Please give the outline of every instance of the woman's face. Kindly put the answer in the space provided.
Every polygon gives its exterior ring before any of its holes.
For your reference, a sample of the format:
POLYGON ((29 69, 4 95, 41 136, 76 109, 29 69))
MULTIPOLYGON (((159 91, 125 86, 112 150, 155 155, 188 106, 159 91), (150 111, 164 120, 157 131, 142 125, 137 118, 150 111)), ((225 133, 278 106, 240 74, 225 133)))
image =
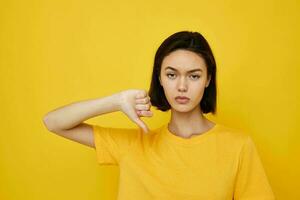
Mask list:
POLYGON ((160 76, 160 82, 164 90, 167 99, 172 108, 179 112, 188 112, 194 109, 200 108, 199 105, 200 102, 204 93, 205 88, 209 85, 210 80, 207 76, 207 71, 206 67, 205 60, 195 53, 191 51, 179 49, 172 52, 167 56, 163 59, 161 67, 160 76), (187 101, 177 101, 175 98, 178 96, 184 96, 190 99, 187 101))

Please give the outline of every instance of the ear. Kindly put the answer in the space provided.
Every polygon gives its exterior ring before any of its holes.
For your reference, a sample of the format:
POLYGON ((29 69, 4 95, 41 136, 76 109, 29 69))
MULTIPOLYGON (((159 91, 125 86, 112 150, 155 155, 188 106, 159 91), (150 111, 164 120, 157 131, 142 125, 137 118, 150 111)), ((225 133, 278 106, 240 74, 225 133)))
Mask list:
POLYGON ((211 78, 211 76, 209 76, 209 77, 206 84, 206 88, 209 86, 211 78))
POLYGON ((162 85, 161 78, 159 75, 159 79, 160 85, 162 85))

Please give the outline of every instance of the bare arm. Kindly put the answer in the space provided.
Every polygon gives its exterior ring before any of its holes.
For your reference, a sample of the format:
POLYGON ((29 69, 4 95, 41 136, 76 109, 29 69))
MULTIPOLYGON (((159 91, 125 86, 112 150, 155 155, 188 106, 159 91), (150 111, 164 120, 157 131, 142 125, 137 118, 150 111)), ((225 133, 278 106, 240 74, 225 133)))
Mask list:
POLYGON ((70 104, 56 109, 47 113, 43 118, 43 122, 47 129, 52 132, 64 137, 88 146, 95 148, 94 144, 94 140, 93 131, 91 125, 82 122, 90 118, 103 114, 118 111, 121 109, 121 97, 120 93, 115 93, 115 94, 108 96, 76 102, 70 104))

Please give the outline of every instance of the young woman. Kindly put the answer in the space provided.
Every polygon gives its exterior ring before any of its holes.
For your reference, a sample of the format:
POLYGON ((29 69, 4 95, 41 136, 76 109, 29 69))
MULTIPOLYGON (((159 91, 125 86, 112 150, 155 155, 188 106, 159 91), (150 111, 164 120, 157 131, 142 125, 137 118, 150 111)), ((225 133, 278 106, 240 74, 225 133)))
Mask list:
POLYGON ((209 120, 202 114, 211 113, 215 114, 216 108, 216 63, 210 47, 205 38, 198 32, 181 31, 169 36, 160 46, 155 55, 151 86, 149 91, 136 89, 125 90, 105 97, 76 102, 49 112, 44 118, 44 123, 48 130, 64 137, 88 146, 95 148, 98 163, 118 165, 120 169, 120 179, 118 199, 123 199, 202 200, 230 200, 234 199, 269 200, 275 199, 254 143, 249 134, 243 132, 209 120), (109 127, 88 124, 82 122, 96 116, 115 111, 121 111, 140 127, 136 129, 109 127), (152 113, 150 109, 152 105, 162 111, 171 110, 171 117, 170 121, 153 130, 149 130, 140 117, 151 117, 152 113))

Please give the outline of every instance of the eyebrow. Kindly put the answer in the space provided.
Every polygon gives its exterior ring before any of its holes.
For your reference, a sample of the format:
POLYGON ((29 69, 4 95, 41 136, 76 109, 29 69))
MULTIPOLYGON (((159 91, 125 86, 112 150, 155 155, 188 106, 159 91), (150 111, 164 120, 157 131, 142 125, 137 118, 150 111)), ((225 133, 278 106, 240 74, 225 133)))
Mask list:
MULTIPOLYGON (((198 68, 197 69, 193 69, 188 71, 189 72, 202 71, 204 71, 202 69, 198 68)), ((175 71, 179 71, 178 70, 170 66, 168 66, 165 68, 165 70, 170 69, 175 71)))

